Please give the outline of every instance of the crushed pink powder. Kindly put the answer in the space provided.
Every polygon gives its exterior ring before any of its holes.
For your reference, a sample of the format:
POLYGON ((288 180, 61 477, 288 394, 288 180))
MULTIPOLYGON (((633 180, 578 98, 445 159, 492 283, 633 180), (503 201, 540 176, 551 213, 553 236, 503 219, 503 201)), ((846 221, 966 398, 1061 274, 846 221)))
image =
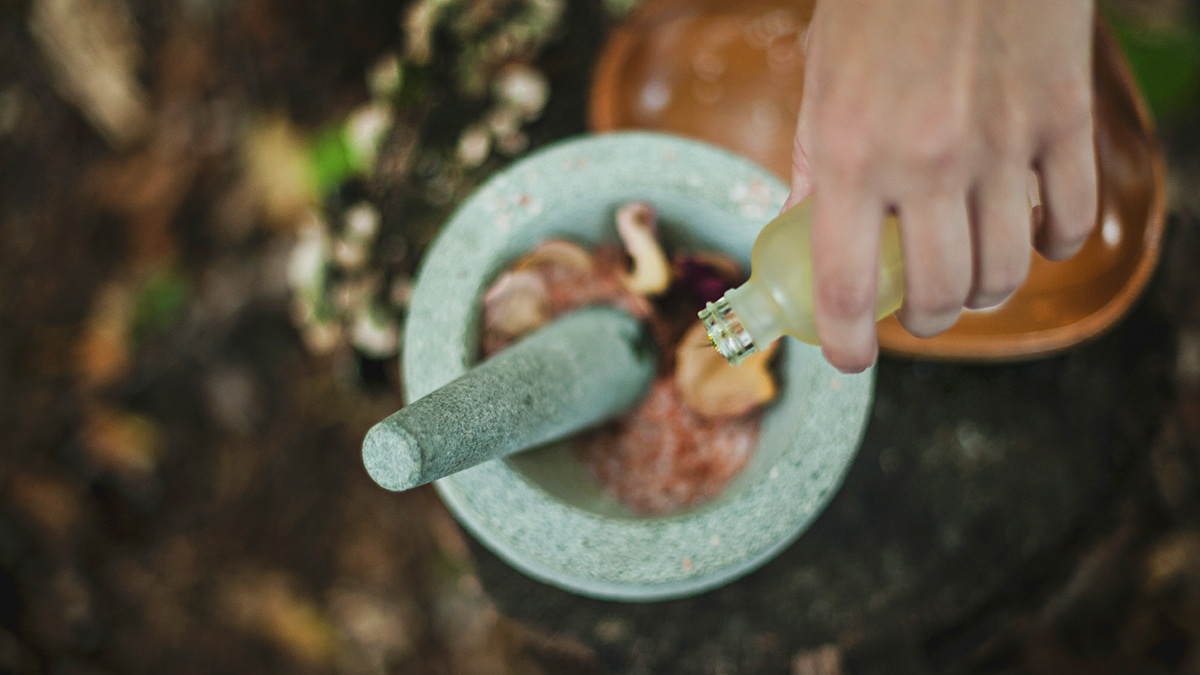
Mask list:
POLYGON ((718 495, 726 485, 748 462, 757 443, 762 409, 737 417, 705 418, 691 411, 682 401, 671 377, 660 377, 637 408, 613 423, 580 435, 576 443, 579 454, 612 496, 635 511, 650 514, 666 513, 693 506, 718 495))

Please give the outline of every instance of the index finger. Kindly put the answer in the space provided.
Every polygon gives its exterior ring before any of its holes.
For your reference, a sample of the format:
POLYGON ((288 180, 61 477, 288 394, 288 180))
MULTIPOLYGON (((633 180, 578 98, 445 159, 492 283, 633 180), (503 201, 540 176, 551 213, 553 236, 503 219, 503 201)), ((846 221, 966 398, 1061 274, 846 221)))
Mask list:
POLYGON ((814 310, 817 333, 827 361, 844 372, 859 372, 871 366, 876 359, 877 347, 875 312, 878 278, 878 262, 881 231, 885 210, 882 200, 869 194, 862 188, 839 181, 822 183, 814 195, 814 219, 811 232, 814 310))

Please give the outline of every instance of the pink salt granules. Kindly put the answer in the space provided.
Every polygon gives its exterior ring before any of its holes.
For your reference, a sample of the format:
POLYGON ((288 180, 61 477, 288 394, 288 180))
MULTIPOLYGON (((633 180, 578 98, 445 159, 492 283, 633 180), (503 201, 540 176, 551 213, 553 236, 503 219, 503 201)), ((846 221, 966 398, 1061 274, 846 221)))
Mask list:
POLYGON ((637 408, 613 423, 583 434, 575 441, 579 455, 612 496, 633 510, 645 514, 663 514, 694 506, 718 495, 728 483, 748 462, 757 443, 762 413, 760 409, 735 417, 702 417, 685 405, 671 377, 660 377, 637 408))

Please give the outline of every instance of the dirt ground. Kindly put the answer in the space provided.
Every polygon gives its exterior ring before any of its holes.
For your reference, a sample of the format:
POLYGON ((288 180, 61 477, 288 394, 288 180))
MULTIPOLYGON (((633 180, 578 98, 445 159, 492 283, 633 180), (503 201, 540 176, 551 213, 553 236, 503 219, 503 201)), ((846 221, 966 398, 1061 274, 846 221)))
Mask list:
MULTIPOLYGON (((246 148, 282 119, 292 134, 313 135, 371 97, 363 74, 401 39, 404 2, 301 0, 129 0, 8 0, 0 4, 0 673, 416 673, 791 672, 795 673, 888 672, 900 652, 913 672, 1200 673, 1200 281, 1193 258, 1200 255, 1200 104, 1178 113, 1162 129, 1172 168, 1171 244, 1142 308, 1166 331, 1158 415, 1128 443, 1143 450, 1121 460, 1125 475, 1046 569, 1055 569, 1013 601, 982 605, 963 634, 949 629, 907 645, 865 644, 850 631, 823 644, 745 643, 729 658, 669 660, 636 636, 615 637, 603 647, 530 618, 503 615, 477 568, 496 565, 472 547, 429 488, 391 495, 374 485, 361 467, 360 444, 367 427, 402 405, 394 358, 375 359, 343 347, 317 354, 294 322, 287 272, 296 227, 278 213, 290 204, 257 179, 246 148), (70 57, 107 65, 80 83, 61 74, 70 57), (56 40, 80 40, 83 56, 54 56, 56 40), (62 26, 64 12, 89 29, 74 36, 62 26), (104 79, 113 72, 129 73, 130 82, 104 79)), ((552 92, 544 113, 528 127, 529 148, 582 132, 588 71, 612 18, 600 0, 568 3, 562 27, 535 59, 552 92)), ((460 194, 506 160, 495 157, 462 178, 450 198, 429 196, 418 165, 392 182, 344 183, 324 198, 331 211, 365 190, 383 213, 390 276, 410 275, 433 231, 460 194)), ((434 80, 421 101, 406 110, 424 145, 454 146, 453 99, 434 80)), ((884 364, 898 378, 916 366, 896 358, 884 364)))

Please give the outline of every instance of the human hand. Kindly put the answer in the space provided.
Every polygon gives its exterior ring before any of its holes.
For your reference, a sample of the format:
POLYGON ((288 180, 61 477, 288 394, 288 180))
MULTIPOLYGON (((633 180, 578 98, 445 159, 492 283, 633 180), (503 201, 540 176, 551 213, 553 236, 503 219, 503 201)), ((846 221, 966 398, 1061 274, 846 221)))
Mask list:
POLYGON ((804 93, 793 153, 793 180, 786 208, 814 194, 812 245, 817 329, 827 360, 845 372, 869 368, 877 352, 874 313, 880 226, 887 212, 899 216, 905 273, 905 300, 897 316, 907 330, 920 338, 938 334, 953 325, 963 308, 985 308, 1001 303, 1026 279, 1032 244, 1048 259, 1068 259, 1082 246, 1093 226, 1097 210, 1097 183, 1092 111, 1091 50, 1094 9, 1091 0, 818 0, 808 35, 804 93), (1031 210, 1029 192, 1031 170, 1040 180, 1042 206, 1031 210))

